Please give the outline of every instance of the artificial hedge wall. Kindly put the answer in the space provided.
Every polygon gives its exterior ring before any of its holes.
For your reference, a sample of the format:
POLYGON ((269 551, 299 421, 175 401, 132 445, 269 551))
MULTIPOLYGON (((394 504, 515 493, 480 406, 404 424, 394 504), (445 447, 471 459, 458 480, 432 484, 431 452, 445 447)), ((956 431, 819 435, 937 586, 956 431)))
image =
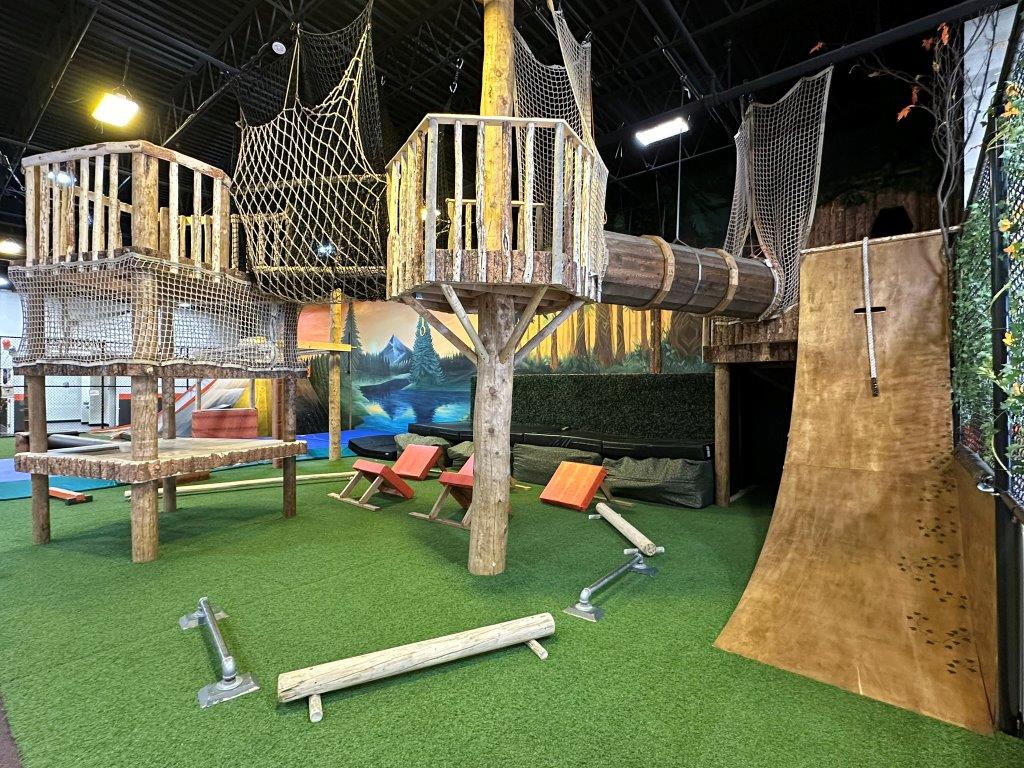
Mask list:
MULTIPOLYGON (((613 435, 680 440, 712 440, 714 433, 714 374, 517 374, 514 379, 511 422, 598 432, 613 435)), ((471 383, 471 405, 475 401, 475 376, 471 383)))

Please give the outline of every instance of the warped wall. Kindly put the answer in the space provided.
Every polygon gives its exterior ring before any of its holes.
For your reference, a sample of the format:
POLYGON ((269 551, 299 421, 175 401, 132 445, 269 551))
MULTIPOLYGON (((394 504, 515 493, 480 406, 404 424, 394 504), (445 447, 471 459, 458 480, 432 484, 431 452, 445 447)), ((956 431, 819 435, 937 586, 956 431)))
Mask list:
POLYGON ((952 453, 947 280, 938 232, 870 241, 872 305, 881 309, 873 315, 880 395, 872 398, 869 380, 860 243, 809 250, 802 265, 800 323, 794 405, 783 478, 767 539, 744 595, 716 643, 719 648, 923 714, 979 731, 993 730, 984 676, 994 671, 993 622, 994 578, 984 553, 993 551, 994 541, 978 541, 991 534, 976 507, 960 506, 952 453))

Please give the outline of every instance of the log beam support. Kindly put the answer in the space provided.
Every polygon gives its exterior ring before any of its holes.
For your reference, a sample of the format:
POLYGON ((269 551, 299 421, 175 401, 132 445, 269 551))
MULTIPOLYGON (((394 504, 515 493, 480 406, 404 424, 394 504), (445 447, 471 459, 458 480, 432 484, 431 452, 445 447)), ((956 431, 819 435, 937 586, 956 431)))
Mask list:
MULTIPOLYGON (((330 351, 328 361, 328 401, 329 461, 339 461, 341 457, 342 422, 341 415, 341 394, 342 390, 341 351, 330 351)), ((334 344, 340 344, 342 335, 342 297, 341 292, 336 290, 332 296, 329 341, 334 344)))
MULTIPOLYGON (((477 348, 478 373, 474 418, 475 462, 473 499, 468 514, 472 519, 468 561, 469 572, 476 575, 496 575, 505 571, 509 504, 510 451, 509 441, 514 354, 500 355, 511 341, 516 325, 514 300, 509 294, 483 293, 477 301, 478 322, 476 331, 470 326, 465 329, 477 348)), ((484 54, 480 114, 505 116, 513 114, 514 72, 513 40, 514 30, 514 0, 483 0, 484 54)), ((496 126, 486 128, 484 134, 483 200, 478 203, 486 237, 484 249, 494 251, 506 251, 510 244, 504 241, 511 229, 511 143, 505 131, 496 126)), ((442 289, 465 328, 467 321, 458 313, 459 305, 451 287, 442 284, 442 289)))
MULTIPOLYGON (((295 404, 296 378, 289 376, 282 381, 282 388, 281 439, 287 441, 294 441, 296 437, 296 419, 295 404)), ((288 518, 296 516, 296 457, 282 458, 283 517, 288 518)))
MULTIPOLYGON (((139 461, 157 458, 158 453, 158 413, 157 376, 151 375, 132 376, 132 460, 139 461)), ((131 488, 131 519, 132 561, 138 563, 154 561, 159 555, 158 504, 158 481, 134 483, 131 488)))
POLYGON ((715 435, 714 458, 715 488, 715 504, 720 507, 728 507, 730 502, 730 441, 731 419, 730 371, 728 364, 715 364, 715 435))
MULTIPOLYGON (((48 440, 47 433, 45 375, 25 375, 28 403, 29 451, 39 453, 46 453, 48 440)), ((48 544, 51 539, 49 499, 49 476, 44 474, 31 474, 31 497, 33 543, 38 544, 48 544)))
MULTIPOLYGON (((163 410, 163 436, 168 439, 173 439, 177 438, 176 421, 176 410, 174 377, 164 377, 161 381, 161 387, 163 410)), ((169 477, 163 480, 162 494, 163 498, 163 510, 166 515, 175 512, 177 508, 177 478, 169 477)))

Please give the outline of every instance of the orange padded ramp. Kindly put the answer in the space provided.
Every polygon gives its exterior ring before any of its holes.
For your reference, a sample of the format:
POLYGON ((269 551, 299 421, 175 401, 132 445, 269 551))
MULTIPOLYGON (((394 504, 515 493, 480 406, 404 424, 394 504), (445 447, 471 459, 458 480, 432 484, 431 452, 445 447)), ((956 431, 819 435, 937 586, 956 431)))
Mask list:
POLYGON ((873 398, 869 378, 860 243, 807 252, 802 268, 796 386, 785 468, 771 524, 760 558, 740 603, 716 642, 717 647, 885 702, 979 731, 992 731, 974 623, 981 607, 993 598, 994 584, 971 592, 966 572, 972 566, 961 540, 962 521, 952 463, 947 281, 938 232, 872 241, 869 248, 873 306, 886 308, 873 314, 880 394, 873 398))
POLYGON ((567 507, 579 511, 585 511, 604 482, 608 472, 602 466, 564 461, 560 464, 540 495, 540 500, 550 504, 567 507))

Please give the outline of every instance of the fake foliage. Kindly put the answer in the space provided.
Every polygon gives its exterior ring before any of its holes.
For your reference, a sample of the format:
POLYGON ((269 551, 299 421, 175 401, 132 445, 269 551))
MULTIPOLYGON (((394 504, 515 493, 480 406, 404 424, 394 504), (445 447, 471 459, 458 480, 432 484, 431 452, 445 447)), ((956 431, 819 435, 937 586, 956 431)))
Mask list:
POLYGON ((1024 118, 1020 115, 1024 104, 1024 92, 1018 83, 1011 81, 1006 84, 1003 111, 997 116, 996 139, 1002 143, 1000 158, 1007 198, 998 202, 998 226, 1003 251, 1009 258, 1009 281, 994 298, 990 289, 991 221, 988 199, 977 200, 971 208, 958 242, 954 289, 953 351, 954 355, 953 390, 960 421, 962 442, 980 444, 980 454, 990 463, 995 462, 994 423, 991 388, 996 384, 1006 396, 1002 408, 1007 413, 1011 427, 1008 454, 1012 466, 1024 460, 1024 300, 1024 118), (1004 291, 1007 295, 1010 317, 1001 339, 1007 350, 1007 361, 1000 371, 994 371, 991 350, 991 308, 994 301, 1002 298, 1004 291))

